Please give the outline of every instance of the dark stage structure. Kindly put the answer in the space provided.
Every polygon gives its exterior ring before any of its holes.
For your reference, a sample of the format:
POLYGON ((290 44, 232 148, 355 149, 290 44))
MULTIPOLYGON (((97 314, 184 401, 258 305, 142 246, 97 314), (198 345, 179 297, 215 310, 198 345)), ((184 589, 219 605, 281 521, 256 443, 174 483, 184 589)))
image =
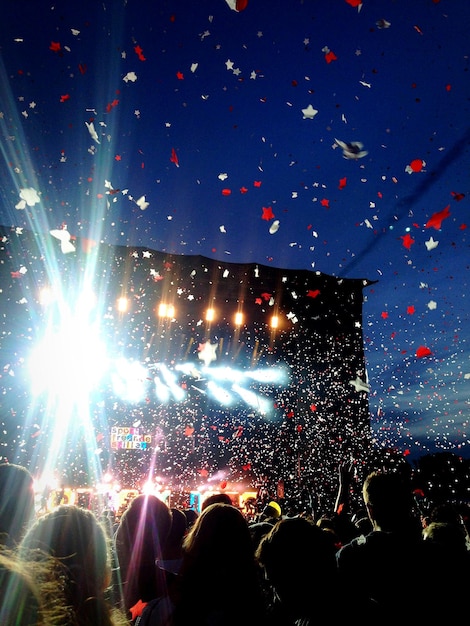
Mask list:
POLYGON ((307 490, 328 499, 337 487, 337 469, 340 461, 367 459, 372 446, 362 328, 363 289, 373 282, 366 279, 343 279, 308 270, 288 270, 257 263, 242 264, 196 256, 182 256, 140 247, 118 247, 83 239, 70 239, 64 227, 64 235, 1 227, 0 232, 1 329, 2 376, 0 381, 2 433, 1 459, 22 463, 38 473, 52 467, 64 484, 86 485, 100 479, 100 473, 111 472, 125 487, 137 488, 150 476, 172 485, 173 489, 190 490, 202 481, 226 485, 242 484, 274 494, 280 485, 293 498, 307 490), (34 388, 34 374, 29 364, 37 345, 45 342, 42 386, 34 388), (85 326, 94 328, 96 341, 86 348, 85 326), (83 293, 94 293, 94 303, 83 305, 83 293), (106 366, 94 371, 103 348, 106 366), (46 366, 47 354, 54 356, 55 364, 46 366), (64 319, 69 326, 63 335, 64 319))

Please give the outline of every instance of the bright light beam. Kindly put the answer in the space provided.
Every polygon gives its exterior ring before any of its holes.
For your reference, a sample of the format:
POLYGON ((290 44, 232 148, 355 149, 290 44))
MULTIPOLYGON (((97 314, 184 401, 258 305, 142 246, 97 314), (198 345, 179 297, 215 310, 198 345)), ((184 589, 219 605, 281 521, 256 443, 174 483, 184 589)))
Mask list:
POLYGON ((111 377, 114 391, 121 399, 130 403, 138 403, 145 399, 146 393, 146 382, 148 374, 146 368, 139 363, 121 358, 116 363, 116 368, 111 377))
POLYGON ((245 402, 247 404, 257 411, 263 415, 266 415, 270 413, 272 409, 272 401, 269 400, 255 393, 236 384, 232 385, 232 390, 236 392, 245 402))
POLYGON ((74 404, 81 404, 77 396, 87 397, 99 384, 107 368, 108 360, 105 347, 99 335, 98 327, 90 325, 79 317, 71 317, 62 321, 61 326, 56 331, 49 327, 46 331, 44 336, 31 355, 30 366, 31 387, 34 395, 47 394, 50 400, 55 399, 62 405, 60 398, 75 399, 74 404))
POLYGON ((225 406, 229 406, 233 404, 234 400, 233 396, 225 389, 220 387, 213 381, 208 381, 207 388, 211 396, 215 398, 219 403, 225 406))

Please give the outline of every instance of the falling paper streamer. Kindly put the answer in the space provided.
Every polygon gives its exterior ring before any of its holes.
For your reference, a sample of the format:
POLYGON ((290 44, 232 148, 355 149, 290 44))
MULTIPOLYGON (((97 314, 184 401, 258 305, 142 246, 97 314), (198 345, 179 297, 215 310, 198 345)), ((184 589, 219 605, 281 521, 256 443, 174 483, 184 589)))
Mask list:
POLYGON ((234 11, 238 12, 242 11, 246 8, 248 4, 248 0, 226 0, 227 5, 234 11))
POLYGON ((349 142, 345 142, 335 138, 335 141, 338 146, 342 148, 344 158, 352 160, 356 160, 362 158, 368 154, 369 151, 363 150, 363 143, 357 141, 349 142))
POLYGON ((94 126, 94 123, 92 122, 89 123, 85 121, 85 124, 88 130, 90 135, 95 142, 99 144, 100 144, 99 138, 94 126))
POLYGON ((65 229, 58 229, 52 230, 50 232, 51 235, 59 240, 61 245, 61 251, 65 254, 75 252, 75 246, 71 242, 71 236, 69 232, 65 229))
POLYGON ((150 203, 146 201, 145 195, 142 195, 136 202, 136 203, 142 211, 148 208, 149 204, 150 203))
POLYGON ((27 206, 31 207, 40 202, 40 198, 37 191, 33 187, 29 188, 22 188, 19 193, 21 200, 15 206, 16 209, 23 209, 27 206))
POLYGON ((279 230, 280 224, 279 220, 275 220, 272 224, 269 229, 269 233, 272 234, 274 234, 279 230))

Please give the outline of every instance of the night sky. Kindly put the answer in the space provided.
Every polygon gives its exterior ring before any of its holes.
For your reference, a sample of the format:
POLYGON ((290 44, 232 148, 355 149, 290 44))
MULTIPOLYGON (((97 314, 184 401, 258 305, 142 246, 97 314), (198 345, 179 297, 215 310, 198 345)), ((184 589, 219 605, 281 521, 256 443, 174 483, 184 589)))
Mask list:
MULTIPOLYGON (((0 28, 0 222, 3 226, 2 262, 9 264, 0 289, 2 386, 5 440, 26 449, 15 416, 33 413, 28 392, 16 390, 30 350, 42 333, 45 318, 35 293, 46 279, 67 291, 64 301, 75 300, 89 275, 102 294, 119 274, 121 291, 129 287, 115 261, 135 271, 136 253, 141 264, 159 253, 208 259, 220 264, 253 264, 278 270, 308 273, 359 282, 364 300, 360 322, 366 370, 356 373, 365 383, 374 447, 391 448, 411 460, 431 452, 452 452, 470 458, 468 441, 470 372, 468 292, 469 272, 469 48, 470 4, 464 0, 329 0, 250 0, 235 10, 235 2, 151 0, 58 2, 3 0, 0 28), (77 259, 109 246, 120 251, 94 266, 77 259), (26 308, 27 328, 22 329, 16 307, 26 308)), ((116 347, 124 334, 127 357, 142 360, 142 321, 137 335, 125 323, 114 338, 116 347)), ((142 280, 131 298, 146 310, 154 305, 142 280)), ((166 271, 163 265, 148 266, 153 287, 166 271)), ((109 398, 94 402, 106 420, 112 411, 109 398)), ((101 319, 110 319, 110 310, 102 309, 101 319)), ((12 458, 10 443, 2 455, 12 458)))

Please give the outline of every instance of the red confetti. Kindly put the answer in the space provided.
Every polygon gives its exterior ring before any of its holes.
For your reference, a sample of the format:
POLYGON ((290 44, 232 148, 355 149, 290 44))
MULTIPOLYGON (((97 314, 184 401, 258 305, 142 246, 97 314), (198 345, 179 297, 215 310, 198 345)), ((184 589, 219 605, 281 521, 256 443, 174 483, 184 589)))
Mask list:
POLYGON ((65 94, 60 96, 60 102, 62 103, 68 101, 70 99, 70 95, 69 94, 65 94))
POLYGON ((465 196, 465 194, 461 193, 453 192, 452 190, 451 195, 455 201, 461 201, 465 196))
POLYGON ((137 44, 134 48, 135 53, 136 53, 140 61, 146 61, 146 57, 144 56, 142 48, 138 45, 137 44))
POLYGON ((423 160, 419 159, 415 159, 413 160, 412 160, 409 166, 413 172, 418 172, 422 171, 424 164, 423 160))
POLYGON ((243 186, 243 187, 240 188, 240 193, 244 194, 248 192, 248 189, 247 188, 243 186))
POLYGON ((428 356, 429 356, 433 353, 431 351, 428 347, 422 346, 420 346, 416 351, 416 357, 418 358, 422 358, 428 356))
POLYGON ((438 230, 441 228, 442 221, 450 216, 450 205, 447 205, 442 211, 434 213, 430 218, 426 224, 424 228, 430 228, 432 227, 438 230))
POLYGON ((411 305, 407 307, 407 314, 412 315, 415 313, 415 307, 412 305, 411 305))
POLYGON ((182 72, 178 71, 176 74, 178 80, 184 80, 184 74, 182 72))
POLYGON ((347 183, 347 179, 346 177, 339 179, 339 187, 338 187, 340 190, 345 188, 347 183))
POLYGON ((106 108, 106 112, 109 113, 113 108, 119 104, 119 100, 115 99, 110 103, 107 104, 106 108))
POLYGON ((85 238, 81 238, 80 243, 81 241, 81 247, 83 252, 88 253, 89 253, 96 247, 97 243, 96 241, 91 239, 85 238))
POLYGON ((320 202, 321 205, 327 208, 331 208, 329 206, 329 200, 324 198, 320 202))
POLYGON ((171 151, 170 161, 176 165, 176 167, 179 167, 179 160, 175 149, 173 147, 171 151))
POLYGON ((328 64, 329 64, 333 61, 335 61, 337 60, 337 56, 331 51, 330 51, 325 54, 325 59, 328 64))
POLYGON ((222 190, 222 195, 227 196, 231 195, 231 190, 229 188, 225 188, 223 189, 222 190))
POLYGON ((345 0, 347 4, 351 5, 353 7, 358 7, 362 5, 362 0, 345 0))
POLYGON ((220 489, 222 489, 222 490, 226 489, 227 485, 227 482, 228 481, 224 480, 220 483, 220 489))
POLYGON ((409 233, 408 233, 404 236, 399 237, 401 238, 403 242, 403 246, 409 250, 411 249, 411 247, 415 242, 414 238, 413 240, 409 233))
POLYGON ((87 68, 86 64, 81 64, 81 62, 78 66, 78 68, 81 74, 84 75, 86 73, 87 69, 87 68))
POLYGON ((54 42, 52 41, 49 47, 50 50, 54 52, 59 52, 61 49, 61 44, 58 42, 54 42))
POLYGON ((262 184, 261 181, 254 181, 254 184, 253 182, 254 187, 259 187, 257 188, 261 187, 262 184))
POLYGON ((275 216, 272 210, 272 207, 270 206, 268 207, 262 207, 262 219, 267 221, 271 220, 275 218, 275 216))
POLYGON ((316 289, 318 290, 309 290, 307 293, 307 297, 316 298, 321 293, 320 290, 316 289))

